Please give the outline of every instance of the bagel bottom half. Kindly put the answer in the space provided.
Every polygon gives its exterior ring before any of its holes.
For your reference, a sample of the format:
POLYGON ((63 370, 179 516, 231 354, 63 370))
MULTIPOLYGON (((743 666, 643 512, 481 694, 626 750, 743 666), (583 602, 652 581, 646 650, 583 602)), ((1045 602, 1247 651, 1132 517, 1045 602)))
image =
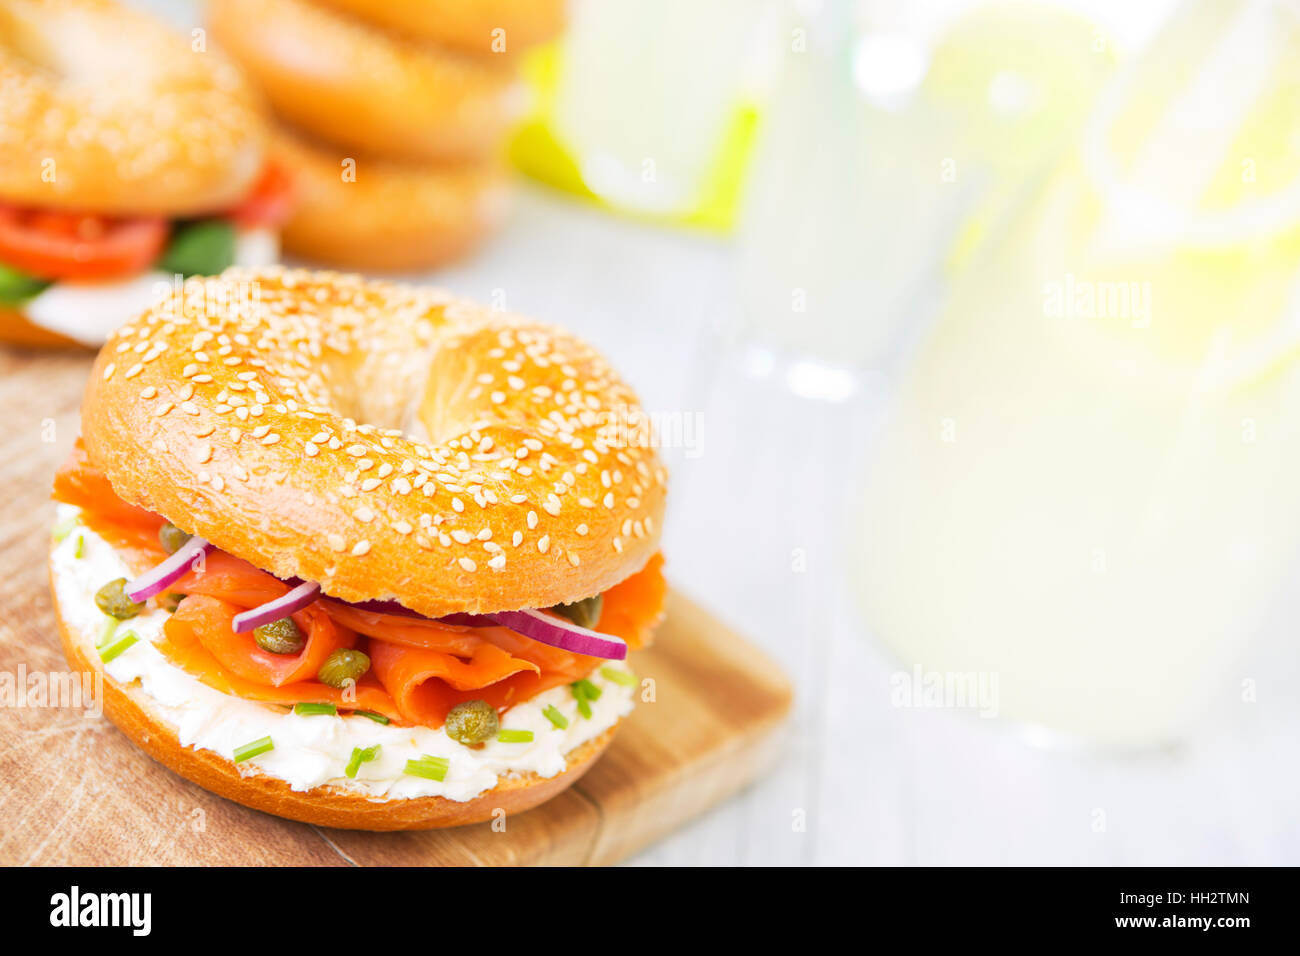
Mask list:
POLYGON ((446 165, 412 164, 355 155, 350 149, 312 142, 282 129, 274 138, 271 154, 294 175, 299 197, 294 215, 282 231, 282 243, 289 253, 331 266, 384 271, 409 271, 436 267, 468 254, 504 219, 507 195, 504 170, 496 163, 446 165))
POLYGON ((88 350, 88 346, 31 322, 21 311, 12 308, 0 306, 0 342, 13 345, 88 350))
POLYGON ((98 674, 102 679, 104 713, 142 750, 175 772, 214 793, 254 809, 306 823, 336 828, 382 831, 444 828, 491 820, 496 811, 514 814, 526 811, 554 797, 577 781, 606 749, 619 724, 566 753, 566 770, 548 779, 532 772, 503 778, 496 787, 464 803, 437 796, 378 800, 332 787, 318 787, 306 792, 294 791, 287 782, 266 774, 244 773, 233 762, 214 752, 181 746, 176 731, 141 688, 123 684, 106 675, 95 647, 97 635, 72 628, 61 609, 51 566, 51 589, 64 654, 74 672, 98 674))

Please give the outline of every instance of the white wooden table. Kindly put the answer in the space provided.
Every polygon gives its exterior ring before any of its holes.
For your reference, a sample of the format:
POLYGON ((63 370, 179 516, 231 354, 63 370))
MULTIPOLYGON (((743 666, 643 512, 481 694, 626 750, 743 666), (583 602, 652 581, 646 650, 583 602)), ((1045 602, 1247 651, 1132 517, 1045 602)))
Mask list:
MULTIPOLYGON (((740 358, 721 347, 737 319, 731 250, 725 242, 631 223, 539 190, 521 190, 509 225, 478 259, 429 278, 460 293, 489 301, 499 289, 510 309, 570 326, 606 351, 654 410, 704 419, 699 447, 666 451, 673 473, 665 546, 671 578, 766 648, 789 669, 798 693, 786 757, 767 779, 632 862, 655 864, 1300 864, 1300 659, 1293 625, 1300 598, 1280 606, 1243 667, 1259 684, 1258 704, 1221 702, 1183 748, 1139 757, 1115 758, 1034 749, 1003 725, 959 713, 890 707, 888 679, 898 666, 876 647, 846 590, 852 577, 843 537, 848 526, 832 503, 860 483, 860 469, 869 466, 869 435, 885 399, 822 407, 749 382, 739 372, 740 358), (837 428, 850 430, 862 452, 854 462, 829 453, 837 428)), ((198 21, 195 3, 139 0, 185 29, 198 21)))

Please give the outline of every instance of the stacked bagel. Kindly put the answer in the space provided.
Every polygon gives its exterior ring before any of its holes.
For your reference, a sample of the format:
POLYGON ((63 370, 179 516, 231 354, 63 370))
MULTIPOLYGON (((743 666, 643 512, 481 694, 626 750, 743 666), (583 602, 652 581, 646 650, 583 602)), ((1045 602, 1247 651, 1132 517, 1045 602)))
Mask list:
POLYGON ((272 137, 272 154, 296 175, 299 203, 282 236, 287 251, 329 265, 387 271, 407 271, 434 267, 469 251, 500 221, 504 208, 503 141, 524 103, 517 70, 519 52, 556 34, 562 22, 563 0, 213 0, 208 10, 212 37, 263 89, 281 124, 272 137))

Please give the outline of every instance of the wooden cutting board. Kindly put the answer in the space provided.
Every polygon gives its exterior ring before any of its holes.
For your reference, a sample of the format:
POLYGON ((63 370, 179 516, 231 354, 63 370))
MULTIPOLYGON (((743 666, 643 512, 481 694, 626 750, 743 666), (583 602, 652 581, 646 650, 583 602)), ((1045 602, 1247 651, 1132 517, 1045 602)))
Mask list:
MULTIPOLYGON (((749 783, 775 756, 791 698, 790 685, 775 664, 685 597, 674 593, 654 647, 630 657, 637 674, 655 680, 655 702, 639 704, 603 758, 574 787, 533 811, 507 819, 504 833, 484 824, 451 830, 382 834, 324 829, 278 819, 226 801, 173 774, 143 754, 104 717, 86 717, 80 709, 0 707, 0 864, 371 865, 609 864, 633 853, 749 783)), ((0 675, 66 673, 51 611, 45 565, 53 506, 48 498, 51 477, 78 432, 77 408, 90 361, 83 355, 45 355, 0 349, 0 675)))

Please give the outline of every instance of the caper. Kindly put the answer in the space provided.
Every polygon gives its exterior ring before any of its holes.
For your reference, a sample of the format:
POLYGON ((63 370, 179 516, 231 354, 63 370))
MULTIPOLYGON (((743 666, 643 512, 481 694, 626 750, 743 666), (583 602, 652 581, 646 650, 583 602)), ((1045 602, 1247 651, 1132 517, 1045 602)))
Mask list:
POLYGON ((191 535, 183 531, 170 523, 164 523, 159 530, 158 535, 159 541, 168 553, 174 553, 178 550, 190 539, 191 535))
POLYGON ((338 649, 331 653, 318 671, 318 679, 327 685, 337 688, 344 688, 350 680, 355 682, 370 668, 370 659, 366 654, 360 651, 348 649, 338 649))
POLYGON ((254 642, 261 648, 273 654, 290 655, 299 653, 305 644, 305 640, 299 628, 291 618, 286 617, 257 627, 253 631, 254 642))
POLYGON ((117 620, 124 620, 137 616, 144 608, 144 604, 133 602, 125 592, 127 579, 123 577, 109 582, 100 588, 95 594, 95 602, 101 611, 117 620))
POLYGON ((591 629, 596 627, 600 619, 603 603, 603 594, 598 594, 572 603, 555 605, 550 610, 568 619, 579 626, 591 629))
POLYGON ((445 730, 449 737, 467 746, 482 743, 496 736, 499 730, 499 719, 496 710, 483 700, 477 699, 458 704, 448 712, 445 722, 445 730))

